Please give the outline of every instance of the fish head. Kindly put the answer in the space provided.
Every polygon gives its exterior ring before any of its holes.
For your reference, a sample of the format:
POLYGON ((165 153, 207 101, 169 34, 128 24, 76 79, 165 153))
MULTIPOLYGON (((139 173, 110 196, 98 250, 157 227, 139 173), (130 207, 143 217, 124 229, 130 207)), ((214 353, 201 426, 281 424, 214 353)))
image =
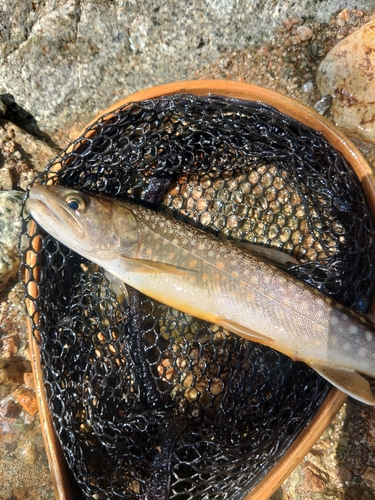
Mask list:
POLYGON ((39 225, 56 239, 81 255, 95 262, 116 258, 119 252, 132 251, 137 245, 141 236, 139 224, 131 209, 127 208, 126 203, 122 204, 110 198, 86 194, 74 189, 58 186, 39 185, 30 189, 26 205, 27 209, 32 217, 39 225))

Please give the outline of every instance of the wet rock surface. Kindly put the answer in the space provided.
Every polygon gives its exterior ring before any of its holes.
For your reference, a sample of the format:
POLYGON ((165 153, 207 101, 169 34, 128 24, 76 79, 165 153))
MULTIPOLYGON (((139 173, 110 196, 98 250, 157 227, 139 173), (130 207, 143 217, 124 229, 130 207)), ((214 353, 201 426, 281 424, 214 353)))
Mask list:
MULTIPOLYGON (((372 6, 372 2, 356 2, 357 8, 347 2, 319 2, 307 2, 296 8, 288 1, 272 18, 272 2, 264 2, 262 20, 268 18, 268 29, 259 20, 259 45, 254 47, 244 37, 256 37, 248 32, 256 23, 253 7, 248 7, 253 17, 247 31, 243 28, 243 15, 220 1, 211 1, 194 31, 186 30, 180 40, 172 24, 178 25, 178 18, 167 19, 168 12, 162 8, 152 14, 130 2, 128 7, 120 2, 55 2, 56 12, 52 14, 49 2, 12 2, 5 7, 5 17, 8 23, 0 44, 0 49, 6 69, 0 77, 2 92, 14 94, 17 102, 21 103, 53 137, 61 145, 67 144, 70 127, 76 132, 99 110, 131 92, 157 83, 188 78, 217 78, 247 81, 280 91, 312 107, 322 97, 315 80, 317 69, 322 59, 332 47, 372 19, 372 13, 359 9, 372 6), (105 23, 103 9, 111 10, 114 6, 127 30, 123 40, 111 23, 105 23), (20 78, 32 65, 32 57, 46 61, 45 65, 31 81, 20 78), (161 60, 154 60, 161 43, 166 54, 171 54, 169 67, 161 60), (209 39, 203 29, 198 37, 198 27, 207 24, 207 16, 216 35, 209 39), (152 45, 158 31, 155 26, 160 22, 165 32, 159 44, 152 45), (101 23, 97 33, 93 33, 92 23, 95 16, 101 23), (60 37, 52 36, 49 30, 52 25, 60 37), (316 15, 304 15, 309 7, 316 15), (22 59, 29 54, 29 61, 25 66, 22 59), (47 81, 49 88, 40 90, 47 81), (271 33, 272 22, 277 30, 271 33), (79 55, 78 46, 85 48, 79 55)), ((35 398, 30 368, 22 290, 17 282, 15 265, 12 275, 0 291, 0 485, 0 500, 41 499, 49 500, 54 498, 38 417, 35 413, 35 398)), ((375 409, 349 400, 309 454, 273 496, 273 500, 369 500, 375 498, 375 409)), ((38 134, 27 116, 22 120, 9 100, 0 106, 0 195, 13 197, 16 189, 23 189, 57 152, 55 145, 38 134)), ((375 147, 367 142, 357 143, 374 167, 375 163, 375 147)), ((10 219, 18 217, 21 194, 17 193, 10 219)), ((8 237, 6 231, 1 230, 1 252, 8 237)), ((10 245, 15 256, 16 240, 10 245)))

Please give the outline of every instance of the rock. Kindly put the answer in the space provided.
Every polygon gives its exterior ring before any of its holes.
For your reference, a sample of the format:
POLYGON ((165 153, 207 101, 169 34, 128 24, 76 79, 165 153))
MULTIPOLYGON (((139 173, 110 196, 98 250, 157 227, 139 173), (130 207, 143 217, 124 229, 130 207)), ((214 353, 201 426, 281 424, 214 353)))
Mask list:
POLYGON ((39 457, 38 451, 34 443, 27 442, 24 446, 22 450, 22 454, 26 462, 26 463, 31 465, 36 463, 39 457))
POLYGON ((302 25, 297 28, 296 33, 299 38, 302 42, 307 41, 311 39, 313 35, 313 30, 307 26, 302 25))
POLYGON ((14 285, 9 291, 7 296, 9 303, 10 303, 22 313, 26 312, 25 311, 24 305, 25 301, 25 294, 23 286, 20 281, 14 284, 14 285))
MULTIPOLYGON (((3 24, 0 46, 0 93, 11 94, 21 107, 33 114, 40 128, 49 133, 69 127, 78 121, 86 122, 102 109, 137 90, 162 83, 192 79, 196 70, 217 60, 221 54, 244 50, 269 39, 270 33, 288 19, 285 26, 293 26, 294 19, 310 19, 327 22, 330 16, 348 5, 346 0, 321 0, 318 5, 310 0, 249 2, 245 0, 198 0, 186 3, 184 10, 172 0, 156 3, 152 0, 136 1, 49 0, 21 2, 17 0, 7 0, 2 7, 3 24)), ((359 9, 368 6, 368 0, 359 0, 355 3, 359 9)))
POLYGON ((352 472, 348 468, 344 466, 340 466, 338 470, 338 477, 342 482, 346 483, 351 480, 353 476, 352 472))
POLYGON ((27 369, 24 362, 23 358, 17 356, 13 356, 9 358, 0 359, 0 386, 7 386, 18 385, 23 382, 23 374, 27 369))
POLYGON ((347 8, 338 13, 336 22, 341 21, 345 23, 349 21, 351 16, 351 14, 350 9, 347 8))
POLYGON ((13 181, 10 169, 8 168, 0 168, 0 191, 8 191, 12 190, 13 185, 13 181))
POLYGON ((364 487, 360 486, 351 486, 347 488, 345 488, 345 496, 341 498, 345 500, 374 500, 374 495, 372 491, 364 487))
POLYGON ((15 399, 28 414, 32 416, 36 414, 38 410, 35 392, 30 389, 26 388, 20 388, 13 391, 13 396, 15 399))
POLYGON ((375 453, 375 422, 374 415, 370 415, 370 417, 368 420, 368 424, 366 428, 366 432, 369 446, 372 448, 373 453, 375 453))
POLYGON ((300 20, 297 16, 291 16, 293 17, 289 17, 282 22, 284 23, 282 23, 285 28, 286 29, 290 31, 296 24, 299 24, 300 20))
POLYGON ((24 382, 25 386, 33 390, 35 390, 34 376, 33 376, 32 372, 25 372, 24 375, 24 382))
POLYGON ((14 183, 23 189, 33 180, 38 172, 44 171, 48 162, 57 155, 57 148, 52 145, 47 144, 44 140, 38 138, 8 120, 0 119, 0 150, 3 161, 0 170, 0 190, 12 190, 14 183))
POLYGON ((318 475, 313 473, 311 469, 310 468, 306 468, 304 472, 304 476, 303 487, 304 487, 306 491, 315 492, 323 491, 325 487, 325 483, 323 479, 318 475))
POLYGON ((324 115, 328 112, 332 105, 333 100, 331 95, 330 94, 327 94, 323 95, 321 99, 320 99, 316 102, 314 107, 317 112, 322 115, 324 115))
POLYGON ((12 400, 8 400, 6 401, 1 403, 0 406, 0 415, 1 417, 6 418, 12 420, 16 419, 20 414, 22 410, 22 407, 13 401, 12 400))
POLYGON ((301 87, 302 92, 307 94, 313 91, 314 87, 314 85, 312 81, 310 80, 303 84, 302 89, 301 87))
POLYGON ((320 64, 317 75, 317 84, 321 94, 330 94, 333 98, 331 110, 332 116, 337 126, 344 130, 347 134, 360 139, 375 142, 375 21, 371 21, 337 44, 327 55, 320 64))
POLYGON ((363 476, 363 480, 368 487, 375 492, 375 468, 373 467, 367 467, 364 472, 363 476))
POLYGON ((11 335, 0 338, 0 344, 2 353, 4 353, 4 357, 10 357, 17 353, 19 346, 20 340, 18 335, 11 335))
POLYGON ((2 294, 9 283, 16 275, 18 271, 20 262, 20 257, 18 249, 18 241, 22 225, 20 217, 21 205, 24 193, 16 191, 0 191, 0 232, 1 236, 0 245, 0 295, 2 294))

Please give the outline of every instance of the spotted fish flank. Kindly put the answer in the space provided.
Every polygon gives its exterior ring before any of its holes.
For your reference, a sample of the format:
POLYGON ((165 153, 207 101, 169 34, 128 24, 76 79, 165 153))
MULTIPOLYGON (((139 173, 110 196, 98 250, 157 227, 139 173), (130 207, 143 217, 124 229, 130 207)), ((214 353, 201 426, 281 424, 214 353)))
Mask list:
POLYGON ((369 404, 375 404, 368 382, 357 371, 375 378, 375 356, 374 327, 316 290, 290 276, 268 262, 234 244, 218 239, 167 216, 140 206, 108 198, 85 195, 75 190, 59 187, 39 186, 31 189, 27 206, 33 218, 53 236, 76 252, 98 264, 118 278, 152 298, 191 315, 221 326, 236 334, 272 347, 294 359, 302 360, 343 391, 369 404))

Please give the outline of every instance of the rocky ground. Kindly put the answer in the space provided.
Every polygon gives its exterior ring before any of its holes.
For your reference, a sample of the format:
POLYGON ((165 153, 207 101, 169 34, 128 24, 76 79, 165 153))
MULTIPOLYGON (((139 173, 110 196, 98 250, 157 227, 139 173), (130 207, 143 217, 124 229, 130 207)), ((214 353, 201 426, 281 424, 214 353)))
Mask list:
MULTIPOLYGON (((0 109, 0 216, 1 245, 0 252, 0 482, 0 500, 50 499, 54 498, 38 420, 26 335, 26 319, 23 306, 23 293, 17 279, 18 259, 16 248, 19 229, 18 215, 22 196, 18 190, 23 189, 69 139, 82 124, 64 122, 64 127, 52 126, 48 136, 40 131, 28 116, 7 97, 0 109)), ((193 75, 195 79, 217 78, 246 81, 277 90, 313 107, 322 97, 316 85, 316 75, 320 61, 335 44, 373 18, 370 12, 354 9, 344 9, 324 22, 292 14, 281 19, 269 40, 256 47, 244 46, 237 50, 222 51, 213 62, 203 63, 193 75)), ((272 500, 369 500, 375 498, 375 409, 350 400, 342 409, 309 454, 273 496, 272 500)), ((356 142, 375 168, 375 149, 369 142, 356 142)), ((132 38, 141 51, 142 38, 132 38)))

